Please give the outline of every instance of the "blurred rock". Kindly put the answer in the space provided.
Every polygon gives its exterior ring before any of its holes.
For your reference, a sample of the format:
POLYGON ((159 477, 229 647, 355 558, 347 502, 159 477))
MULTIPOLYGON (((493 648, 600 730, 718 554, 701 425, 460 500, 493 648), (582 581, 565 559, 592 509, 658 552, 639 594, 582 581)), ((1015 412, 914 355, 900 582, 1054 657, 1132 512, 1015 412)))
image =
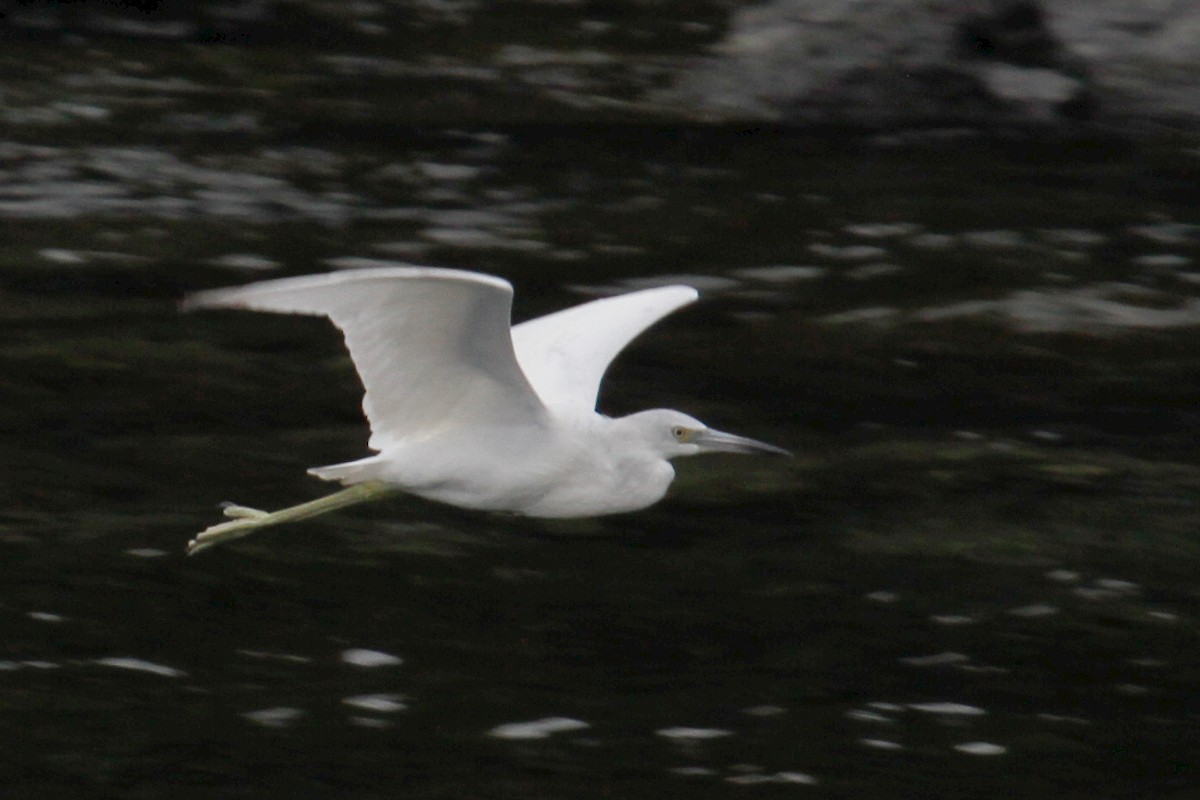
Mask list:
POLYGON ((1118 0, 965 0, 955 3, 908 0, 779 0, 734 12, 727 37, 657 99, 709 120, 766 120, 789 124, 850 124, 878 127, 901 125, 1076 125, 1084 121, 1119 127, 1137 126, 1143 121, 1187 125, 1200 116, 1200 5, 1185 3, 1129 3, 1118 0))

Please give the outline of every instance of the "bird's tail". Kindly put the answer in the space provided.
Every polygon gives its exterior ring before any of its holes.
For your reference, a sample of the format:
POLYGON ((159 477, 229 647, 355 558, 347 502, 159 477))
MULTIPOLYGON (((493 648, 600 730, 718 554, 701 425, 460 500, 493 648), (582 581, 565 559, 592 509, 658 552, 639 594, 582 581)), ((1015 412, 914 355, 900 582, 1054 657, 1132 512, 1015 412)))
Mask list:
POLYGON ((335 481, 347 486, 364 482, 381 479, 381 468, 384 462, 380 456, 376 455, 354 461, 319 467, 315 467, 308 470, 309 474, 326 481, 335 481))

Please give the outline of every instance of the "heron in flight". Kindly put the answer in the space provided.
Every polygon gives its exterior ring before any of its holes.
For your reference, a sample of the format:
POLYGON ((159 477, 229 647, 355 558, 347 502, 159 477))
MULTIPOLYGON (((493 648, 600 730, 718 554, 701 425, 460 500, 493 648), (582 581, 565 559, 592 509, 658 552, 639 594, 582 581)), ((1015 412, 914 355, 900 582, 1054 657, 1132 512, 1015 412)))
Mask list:
POLYGON ((365 391, 363 408, 371 430, 368 446, 375 454, 359 460, 309 469, 310 474, 347 487, 322 498, 272 512, 225 503, 226 521, 209 527, 188 543, 189 555, 269 526, 306 518, 401 491, 459 507, 551 518, 588 517, 643 509, 662 499, 674 477, 671 458, 710 452, 790 454, 780 447, 713 429, 678 410, 654 409, 614 419, 596 412, 598 390, 608 365, 630 341, 662 317, 696 300, 699 292, 686 285, 664 286, 592 301, 510 327, 513 286, 498 277, 459 270, 396 266, 281 279, 196 293, 184 300, 184 309, 227 308, 328 317, 340 329, 365 391))

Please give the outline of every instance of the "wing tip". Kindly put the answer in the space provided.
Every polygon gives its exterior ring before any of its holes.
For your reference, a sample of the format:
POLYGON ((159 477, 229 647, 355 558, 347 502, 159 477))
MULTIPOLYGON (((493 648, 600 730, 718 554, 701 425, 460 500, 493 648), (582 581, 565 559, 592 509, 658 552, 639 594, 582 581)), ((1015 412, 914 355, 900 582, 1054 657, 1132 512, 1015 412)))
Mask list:
POLYGON ((200 309, 227 306, 231 305, 230 301, 221 299, 233 290, 218 289, 195 292, 185 295, 178 303, 178 311, 185 313, 200 309))
POLYGON ((188 312, 204 309, 218 309, 222 308, 255 310, 258 306, 255 302, 255 293, 251 290, 275 281, 267 281, 240 286, 205 290, 187 294, 179 301, 178 306, 181 312, 188 312))
POLYGON ((254 309, 259 306, 255 303, 256 295, 265 298, 278 291, 327 287, 331 288, 361 280, 378 279, 435 279, 488 285, 512 295, 513 287, 508 281, 496 276, 464 270, 421 266, 394 262, 390 265, 344 270, 259 281, 239 286, 199 291, 186 295, 179 303, 179 311, 186 312, 209 308, 237 308, 254 309))
POLYGON ((664 297, 673 296, 675 304, 672 310, 677 309, 695 302, 700 298, 701 294, 697 288, 686 284, 671 284, 646 291, 656 293, 664 297))

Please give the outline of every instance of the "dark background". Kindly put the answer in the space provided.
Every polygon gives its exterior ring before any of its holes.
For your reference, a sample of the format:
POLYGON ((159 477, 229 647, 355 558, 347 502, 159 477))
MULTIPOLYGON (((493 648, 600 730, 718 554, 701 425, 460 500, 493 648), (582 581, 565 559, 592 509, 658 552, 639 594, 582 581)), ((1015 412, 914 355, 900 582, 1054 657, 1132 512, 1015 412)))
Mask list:
MULTIPOLYGON (((7 4, 0 56, 0 700, 6 797, 708 797, 736 792, 831 797, 1194 797, 1197 786, 1197 418, 1200 297, 1197 141, 1176 115, 1130 130, 1115 100, 1091 115, 1031 118, 1014 105, 980 116, 864 120, 722 119, 669 99, 754 9, 727 3, 164 4, 148 16, 123 4, 7 4), (318 319, 176 311, 187 291, 383 261, 477 269, 513 282, 517 320, 632 287, 684 280, 702 289, 702 302, 663 322, 617 361, 600 402, 606 414, 669 406, 798 452, 794 460, 717 457, 684 461, 669 499, 639 514, 556 524, 467 513, 405 498, 272 530, 188 560, 182 548, 227 499, 273 509, 326 492, 304 469, 366 454, 358 384, 334 330, 318 319), (558 718, 574 721, 527 739, 502 726, 558 718)), ((1104 99, 1105 75, 1091 71, 1088 90, 1104 99)))

